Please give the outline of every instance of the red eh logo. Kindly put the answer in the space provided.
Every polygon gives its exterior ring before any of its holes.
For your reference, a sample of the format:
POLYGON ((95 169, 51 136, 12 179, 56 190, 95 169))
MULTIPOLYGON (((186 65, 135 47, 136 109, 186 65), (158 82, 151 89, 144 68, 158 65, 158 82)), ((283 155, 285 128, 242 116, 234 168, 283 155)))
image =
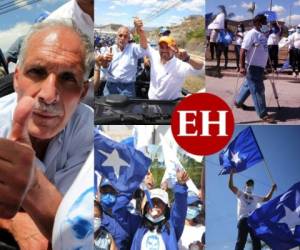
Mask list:
POLYGON ((196 94, 192 94, 181 101, 174 110, 172 116, 171 127, 174 138, 181 147, 188 152, 199 155, 207 155, 215 153, 222 149, 228 143, 232 136, 234 128, 234 121, 233 114, 230 108, 222 99, 215 95, 207 93, 200 93, 196 94))

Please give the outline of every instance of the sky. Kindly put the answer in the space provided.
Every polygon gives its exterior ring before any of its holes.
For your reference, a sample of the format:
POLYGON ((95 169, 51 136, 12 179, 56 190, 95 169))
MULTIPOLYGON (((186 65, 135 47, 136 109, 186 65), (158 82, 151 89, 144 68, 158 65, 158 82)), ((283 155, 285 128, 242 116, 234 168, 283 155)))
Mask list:
MULTIPOLYGON (((7 3, 14 2, 14 6, 17 6, 17 3, 20 3, 20 0, 2 0, 0 3, 0 48, 5 52, 9 47, 16 39, 18 37, 25 34, 33 23, 35 19, 39 17, 43 13, 47 11, 51 12, 56 9, 67 1, 65 0, 44 0, 10 12, 5 14, 1 14, 2 6, 7 3)), ((24 0, 21 2, 31 2, 31 0, 24 0)))
MULTIPOLYGON (((252 1, 247 0, 243 1, 231 0, 222 1, 218 0, 210 0, 206 2, 206 13, 212 12, 216 13, 217 11, 216 7, 219 5, 225 5, 228 12, 231 12, 235 13, 235 20, 241 20, 248 19, 252 18, 252 14, 246 11, 250 7, 252 1)), ((299 24, 300 22, 300 0, 273 0, 273 6, 272 10, 277 13, 279 19, 289 23, 290 8, 292 10, 291 14, 291 19, 292 25, 299 24)), ((270 0, 263 1, 253 0, 257 3, 255 13, 261 12, 262 11, 269 10, 270 6, 270 0)))
MULTIPOLYGON (((218 161, 218 153, 206 158, 206 215, 206 236, 207 250, 213 250, 234 249, 235 242, 237 235, 237 200, 235 196, 228 188, 228 181, 229 175, 217 176, 221 168, 218 161)), ((252 126, 255 135, 263 155, 269 168, 273 178, 278 187, 277 191, 273 194, 273 198, 288 190, 294 184, 300 181, 300 173, 299 168, 300 156, 299 152, 300 144, 300 126, 252 126)), ((234 175, 234 185, 240 189, 242 189, 246 180, 251 179, 255 180, 254 194, 265 196, 271 188, 272 183, 267 173, 264 163, 259 163, 254 166, 240 173, 234 175)), ((238 125, 236 128, 234 136, 247 126, 238 125)))
POLYGON ((173 23, 177 23, 181 21, 185 17, 196 14, 199 15, 204 15, 205 11, 204 6, 206 0, 96 0, 95 3, 95 21, 96 25, 103 25, 112 23, 116 24, 120 24, 128 26, 133 26, 133 17, 137 16, 143 19, 145 26, 152 27, 167 26, 173 23), (175 3, 179 3, 179 4, 171 8, 160 16, 156 18, 150 18, 150 14, 158 11, 168 7, 175 3))

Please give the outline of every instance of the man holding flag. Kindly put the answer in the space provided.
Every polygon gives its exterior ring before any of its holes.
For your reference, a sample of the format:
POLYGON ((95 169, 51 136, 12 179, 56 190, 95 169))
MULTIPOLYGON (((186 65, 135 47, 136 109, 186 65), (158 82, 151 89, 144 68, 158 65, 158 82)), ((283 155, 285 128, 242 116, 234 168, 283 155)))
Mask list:
POLYGON ((237 196, 238 204, 238 209, 237 213, 238 217, 238 238, 235 246, 235 250, 243 250, 247 240, 248 233, 250 234, 252 241, 253 249, 257 250, 261 249, 261 244, 254 232, 248 225, 248 216, 258 207, 259 203, 265 202, 270 200, 276 188, 276 185, 272 179, 273 184, 271 190, 266 196, 262 197, 253 194, 254 182, 252 179, 247 180, 245 184, 244 190, 240 190, 233 184, 233 175, 234 173, 243 171, 255 165, 255 164, 264 160, 263 154, 260 149, 251 127, 248 127, 239 133, 229 145, 226 150, 220 153, 219 157, 220 163, 223 167, 220 173, 222 175, 230 173, 230 176, 228 186, 231 191, 237 196))
POLYGON ((233 175, 234 171, 232 169, 231 171, 228 186, 231 191, 237 196, 238 204, 238 209, 237 213, 238 217, 238 238, 236 243, 235 250, 243 250, 245 246, 247 238, 249 232, 252 242, 253 250, 257 250, 261 249, 261 244, 254 231, 249 227, 248 222, 248 216, 258 207, 259 203, 269 201, 271 198, 276 188, 276 184, 273 184, 271 190, 266 196, 262 197, 253 194, 254 185, 254 181, 251 179, 247 180, 243 191, 234 186, 233 179, 233 175))

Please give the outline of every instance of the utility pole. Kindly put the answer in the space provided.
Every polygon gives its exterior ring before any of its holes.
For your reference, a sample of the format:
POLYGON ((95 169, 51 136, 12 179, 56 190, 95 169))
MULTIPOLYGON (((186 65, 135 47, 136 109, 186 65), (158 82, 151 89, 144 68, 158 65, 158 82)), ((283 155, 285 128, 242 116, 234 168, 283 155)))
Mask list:
POLYGON ((270 11, 272 11, 272 0, 270 2, 270 11))
POLYGON ((291 26, 291 21, 292 9, 292 5, 290 5, 290 9, 289 18, 289 29, 291 26))

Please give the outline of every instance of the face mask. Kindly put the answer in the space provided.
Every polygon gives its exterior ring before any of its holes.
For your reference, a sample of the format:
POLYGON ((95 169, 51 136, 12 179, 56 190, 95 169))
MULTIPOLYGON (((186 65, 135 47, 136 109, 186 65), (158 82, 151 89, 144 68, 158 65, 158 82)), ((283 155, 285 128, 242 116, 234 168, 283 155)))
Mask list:
POLYGON ((251 186, 246 186, 245 188, 245 192, 251 194, 253 191, 253 187, 251 186))
POLYGON ((148 212, 145 216, 148 220, 155 224, 156 224, 160 222, 166 218, 164 217, 166 216, 162 215, 156 218, 153 218, 148 212))
POLYGON ((298 27, 296 30, 298 34, 300 33, 300 29, 298 27))
POLYGON ((100 201, 102 206, 107 209, 108 208, 112 208, 116 201, 116 196, 112 194, 103 194, 105 195, 101 195, 101 197, 100 201))
POLYGON ((267 25, 262 25, 260 29, 260 30, 262 33, 266 33, 269 32, 269 26, 267 25))
POLYGON ((187 211, 186 219, 188 220, 192 220, 198 216, 200 212, 200 208, 193 206, 188 206, 187 211))
POLYGON ((101 219, 96 217, 94 219, 94 231, 97 231, 100 227, 101 223, 101 219))

